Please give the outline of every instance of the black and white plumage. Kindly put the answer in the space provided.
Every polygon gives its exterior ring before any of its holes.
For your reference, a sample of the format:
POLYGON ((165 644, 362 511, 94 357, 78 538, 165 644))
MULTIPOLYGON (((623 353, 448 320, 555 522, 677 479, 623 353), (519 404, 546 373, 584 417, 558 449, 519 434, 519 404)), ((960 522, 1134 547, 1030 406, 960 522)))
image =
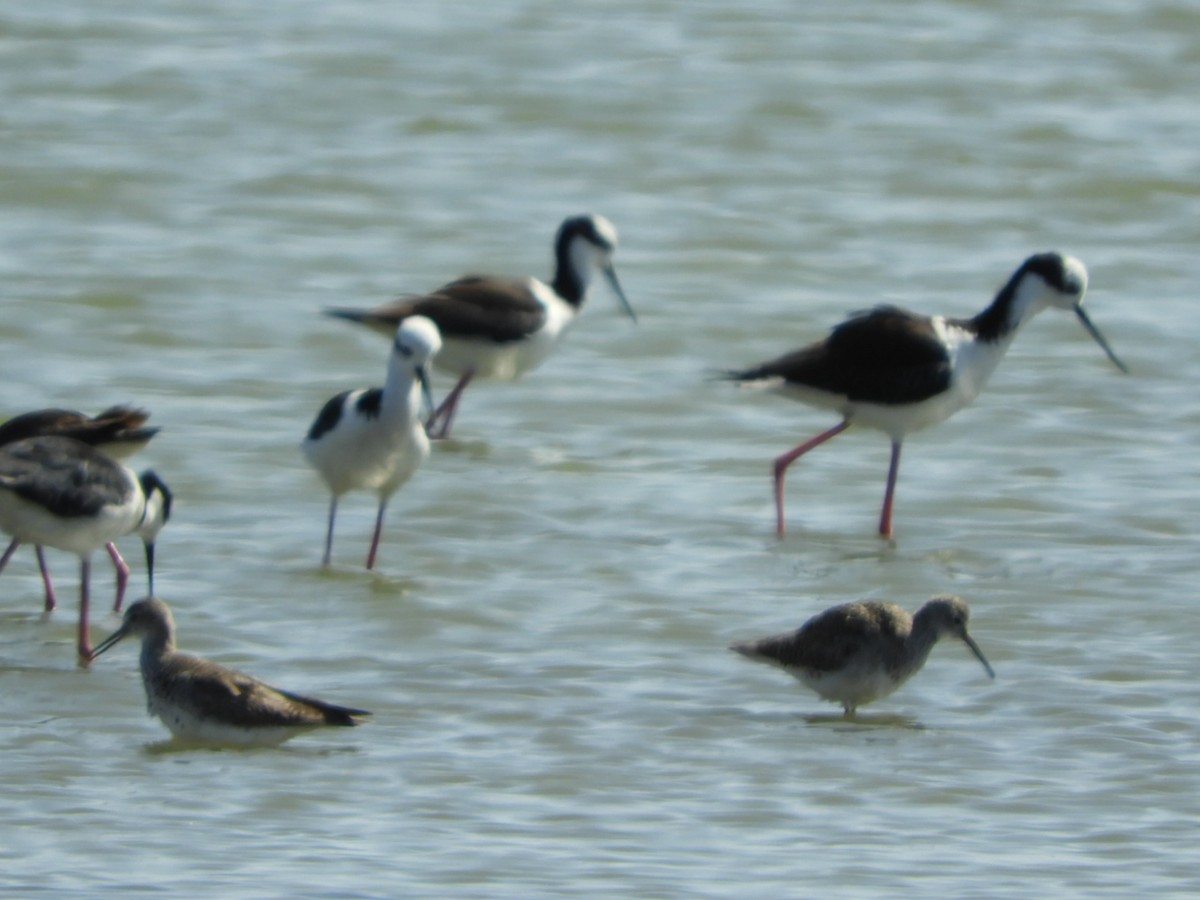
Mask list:
MULTIPOLYGON (((0 448, 0 529, 19 543, 34 543, 74 553, 81 558, 81 591, 78 640, 79 657, 85 662, 92 655, 88 627, 90 562, 92 552, 128 534, 137 533, 147 546, 148 565, 153 569, 153 544, 170 514, 171 494, 164 482, 151 470, 138 475, 97 449, 71 438, 49 436, 22 440, 0 448)), ((7 562, 8 554, 0 562, 0 569, 7 562)))
POLYGON ((618 281, 612 261, 618 242, 616 229, 601 215, 584 215, 566 219, 559 228, 555 243, 556 274, 549 284, 534 278, 517 279, 487 276, 467 276, 446 284, 428 295, 406 297, 372 309, 328 309, 330 315, 362 324, 390 337, 400 322, 413 315, 425 316, 437 324, 445 344, 435 366, 458 376, 459 380, 426 424, 433 438, 448 437, 459 399, 469 382, 475 378, 512 380, 540 365, 551 354, 583 308, 595 270, 604 274, 625 312, 636 322, 636 316, 618 281))
POLYGON ((835 410, 843 421, 774 460, 774 486, 778 535, 784 535, 784 474, 796 459, 855 424, 881 430, 892 439, 891 459, 878 533, 891 537, 894 492, 902 442, 907 434, 940 423, 976 399, 1022 325, 1047 307, 1073 311, 1112 361, 1124 372, 1128 371, 1081 307, 1088 282, 1086 267, 1075 258, 1051 252, 1030 256, 1013 274, 988 307, 971 319, 921 315, 886 305, 855 316, 835 328, 827 338, 753 368, 727 373, 727 378, 746 386, 764 388, 813 406, 835 410))
POLYGON ((411 478, 430 453, 429 440, 419 415, 422 398, 433 408, 426 367, 442 345, 436 324, 421 315, 403 320, 396 330, 384 387, 341 392, 326 403, 314 421, 301 447, 306 457, 328 485, 331 495, 323 567, 330 565, 336 512, 340 495, 352 490, 373 490, 379 497, 378 513, 366 567, 371 570, 375 564, 387 503, 396 490, 411 478))
POLYGON ((954 637, 964 642, 993 679, 994 671, 968 632, 969 608, 960 597, 938 596, 925 603, 914 616, 895 604, 873 601, 856 602, 835 606, 813 617, 797 630, 756 640, 733 643, 730 648, 746 657, 781 667, 825 700, 842 704, 846 717, 853 717, 858 707, 890 695, 923 667, 933 647, 941 637, 954 637))
MULTIPOLYGON (((93 417, 77 411, 54 408, 43 409, 20 414, 0 425, 0 446, 29 438, 55 435, 75 439, 97 448, 115 460, 122 462, 143 449, 161 429, 145 426, 150 414, 142 409, 114 405, 93 417)), ((116 570, 117 585, 113 611, 121 610, 130 572, 115 543, 111 542, 105 546, 116 570)), ((35 550, 45 590, 45 609, 49 612, 56 608, 57 599, 42 546, 36 545, 35 550)), ((0 560, 0 570, 16 550, 19 543, 15 538, 0 560)), ((151 594, 153 594, 153 562, 147 566, 151 594)), ((149 544, 146 551, 152 555, 154 544, 149 544)))
POLYGON ((127 611, 121 628, 97 646, 93 656, 100 655, 128 636, 137 637, 142 641, 140 665, 149 713, 159 718, 177 739, 188 743, 248 747, 276 745, 305 732, 328 726, 356 726, 359 718, 371 715, 368 711, 338 705, 282 690, 222 665, 178 651, 175 644, 175 624, 169 607, 162 600, 151 597, 132 603, 127 611))

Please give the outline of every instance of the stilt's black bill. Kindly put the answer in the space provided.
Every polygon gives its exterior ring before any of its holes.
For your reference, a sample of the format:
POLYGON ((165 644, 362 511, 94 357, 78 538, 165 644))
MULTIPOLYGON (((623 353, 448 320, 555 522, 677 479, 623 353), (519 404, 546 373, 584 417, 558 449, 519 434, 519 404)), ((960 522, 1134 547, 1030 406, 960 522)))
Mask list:
POLYGON ((431 415, 436 408, 431 389, 428 373, 425 367, 422 366, 417 369, 416 373, 422 392, 423 399, 431 415))
POLYGON ((623 309, 635 324, 639 321, 635 312, 626 297, 619 282, 614 268, 611 265, 604 268, 604 273, 610 285, 618 297, 623 309))
POLYGON ((1089 318, 1081 305, 1076 305, 1074 309, 1083 326, 1104 351, 1110 360, 1123 372, 1128 374, 1130 369, 1118 358, 1102 334, 1089 318))

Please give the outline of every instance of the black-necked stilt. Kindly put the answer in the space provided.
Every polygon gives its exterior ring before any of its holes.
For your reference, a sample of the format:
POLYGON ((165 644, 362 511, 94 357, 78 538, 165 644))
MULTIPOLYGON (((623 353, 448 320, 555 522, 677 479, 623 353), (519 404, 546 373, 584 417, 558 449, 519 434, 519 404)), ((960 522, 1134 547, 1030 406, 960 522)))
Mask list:
POLYGON ((879 531, 884 537, 892 534, 893 499, 902 441, 909 432, 936 425, 970 403, 981 391, 1022 324, 1047 307, 1073 310, 1091 335, 1123 373, 1128 371, 1081 307, 1087 284, 1087 270, 1078 259, 1051 252, 1031 256, 1018 268, 988 307, 971 319, 923 316, 891 306, 881 306, 843 322, 825 339, 751 369, 727 373, 726 377, 747 386, 763 387, 813 406, 837 410, 843 421, 774 460, 774 483, 778 535, 784 535, 784 474, 796 459, 855 424, 882 430, 892 439, 892 451, 879 531))
POLYGON ((175 627, 171 611, 165 602, 151 596, 129 605, 121 628, 97 646, 93 656, 98 656, 129 635, 142 638, 140 666, 150 714, 158 717, 176 738, 186 742, 230 746, 275 746, 301 733, 325 726, 356 726, 357 718, 371 715, 368 711, 340 706, 279 689, 217 663, 179 652, 175 645, 175 627))
POLYGON ((835 606, 813 617, 797 630, 765 638, 731 644, 731 649, 749 658, 782 667, 825 700, 840 703, 849 719, 858 707, 890 695, 923 667, 933 646, 944 635, 961 639, 980 661, 991 678, 995 673, 967 630, 970 609, 960 597, 942 596, 930 599, 913 616, 895 604, 872 601, 856 602, 835 606))
POLYGON ((636 316, 619 283, 612 261, 617 245, 617 231, 608 220, 595 214, 569 218, 560 225, 555 244, 556 270, 550 285, 535 278, 512 279, 471 275, 452 282, 427 295, 406 297, 373 309, 330 309, 327 314, 369 326, 390 337, 400 322, 412 315, 423 315, 438 324, 445 346, 437 358, 436 367, 459 375, 459 381, 427 422, 429 434, 436 439, 448 437, 460 395, 473 378, 514 379, 544 362, 582 310, 595 269, 603 272, 626 313, 636 322, 636 316))
POLYGON ((141 451, 161 429, 154 427, 145 427, 150 415, 146 410, 114 405, 93 417, 73 410, 49 408, 17 415, 0 425, 0 445, 6 445, 22 439, 54 435, 76 439, 99 449, 115 460, 123 461, 141 451))
MULTIPOLYGON (((21 542, 53 547, 77 554, 81 560, 81 592, 78 645, 81 660, 86 662, 92 655, 88 627, 90 558, 93 551, 126 535, 137 532, 146 544, 148 565, 153 570, 153 546, 158 533, 170 516, 171 492, 152 470, 138 475, 100 451, 74 439, 52 436, 26 439, 0 448, 0 529, 14 538, 14 547, 21 542)), ((1 569, 9 554, 0 560, 1 569)))
POLYGON ((428 318, 418 316, 404 319, 396 330, 384 387, 341 392, 326 403, 314 421, 301 447, 306 457, 330 488, 331 496, 323 566, 330 565, 336 511, 339 497, 350 490, 372 490, 379 495, 378 515, 366 566, 373 569, 381 535, 385 510, 391 495, 414 474, 430 453, 429 440, 419 415, 422 398, 433 408, 426 366, 442 345, 437 327, 428 318))
MULTIPOLYGON (((17 415, 0 426, 0 446, 29 438, 55 435, 75 439, 95 447, 117 461, 122 461, 141 451, 160 429, 144 426, 150 415, 145 410, 113 405, 92 418, 77 411, 53 408, 39 410, 17 415)), ((130 571, 113 542, 105 546, 116 570, 117 584, 114 612, 121 609, 130 571)), ((35 550, 45 590, 45 609, 50 612, 57 606, 57 600, 42 546, 38 545, 35 550)), ((15 539, 0 560, 0 569, 16 549, 19 542, 15 539)), ((150 593, 154 594, 152 564, 149 568, 150 593)), ((153 544, 146 547, 152 553, 153 544)))

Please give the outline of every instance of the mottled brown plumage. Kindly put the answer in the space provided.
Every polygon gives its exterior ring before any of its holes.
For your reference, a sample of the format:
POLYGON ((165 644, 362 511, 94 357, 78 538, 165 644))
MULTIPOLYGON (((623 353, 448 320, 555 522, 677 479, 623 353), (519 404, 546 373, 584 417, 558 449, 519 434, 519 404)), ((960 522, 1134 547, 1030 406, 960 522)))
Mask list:
POLYGON ((745 656, 783 668, 824 699, 843 704, 846 716, 853 716, 857 707, 889 695, 922 668, 934 644, 943 636, 953 636, 965 642, 993 678, 995 673, 967 631, 969 608, 961 598, 950 596, 933 597, 912 616, 896 604, 873 601, 854 602, 835 606, 815 616, 795 631, 731 645, 731 649, 745 656))
POLYGON ((276 688, 223 665, 177 651, 175 644, 175 625, 168 605, 156 598, 147 598, 130 605, 121 628, 97 647, 94 656, 101 654, 129 635, 142 638, 141 668, 149 712, 160 718, 172 734, 183 741, 218 745, 263 746, 279 744, 303 732, 326 726, 355 726, 359 717, 371 715, 365 710, 346 707, 276 688))

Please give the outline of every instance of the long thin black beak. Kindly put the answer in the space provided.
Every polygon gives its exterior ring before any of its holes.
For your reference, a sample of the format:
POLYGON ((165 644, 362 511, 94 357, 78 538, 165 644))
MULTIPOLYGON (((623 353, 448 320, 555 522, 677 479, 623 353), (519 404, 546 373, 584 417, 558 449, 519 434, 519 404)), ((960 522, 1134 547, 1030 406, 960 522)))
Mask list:
POLYGON ((115 645, 127 635, 126 629, 123 626, 94 648, 92 655, 93 659, 106 651, 115 645))
POLYGON ((996 674, 978 646, 972 638, 965 631, 961 634, 962 639, 981 663, 985 669, 990 678, 994 679, 996 674))
POLYGON ((1086 330, 1104 351, 1110 360, 1125 374, 1129 374, 1129 369, 1116 355, 1100 331, 1092 322, 1080 304, 1074 305, 1074 311, 1086 330))
POLYGON ((636 325, 638 320, 635 312, 626 297, 618 280, 615 270, 612 265, 608 265, 603 268, 604 274, 613 290, 616 294, 624 311, 636 325))
POLYGON ((424 364, 416 368, 416 375, 422 390, 422 396, 430 415, 434 412, 435 406, 428 375, 427 367, 424 364))
POLYGON ((154 542, 144 542, 148 576, 148 596, 155 596, 154 587, 154 574, 155 552, 155 546, 154 542))

